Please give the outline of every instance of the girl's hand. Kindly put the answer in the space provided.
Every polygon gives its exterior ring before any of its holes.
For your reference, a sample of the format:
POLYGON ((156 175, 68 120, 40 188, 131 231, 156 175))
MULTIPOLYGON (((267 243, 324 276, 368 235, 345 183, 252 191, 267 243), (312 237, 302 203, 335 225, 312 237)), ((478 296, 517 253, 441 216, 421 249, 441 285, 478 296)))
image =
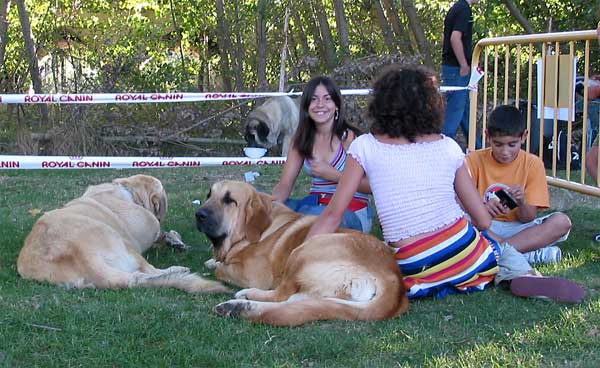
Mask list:
POLYGON ((332 181, 338 183, 341 173, 334 168, 329 164, 314 159, 311 163, 311 170, 314 176, 327 180, 332 181))

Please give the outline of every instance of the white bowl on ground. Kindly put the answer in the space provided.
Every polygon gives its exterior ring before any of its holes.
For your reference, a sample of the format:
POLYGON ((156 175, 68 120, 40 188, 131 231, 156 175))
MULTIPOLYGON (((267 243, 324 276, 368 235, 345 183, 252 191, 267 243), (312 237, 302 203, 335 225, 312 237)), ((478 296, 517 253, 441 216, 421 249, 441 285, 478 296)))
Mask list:
POLYGON ((259 158, 263 157, 266 153, 268 149, 257 147, 244 147, 244 154, 249 158, 259 158))

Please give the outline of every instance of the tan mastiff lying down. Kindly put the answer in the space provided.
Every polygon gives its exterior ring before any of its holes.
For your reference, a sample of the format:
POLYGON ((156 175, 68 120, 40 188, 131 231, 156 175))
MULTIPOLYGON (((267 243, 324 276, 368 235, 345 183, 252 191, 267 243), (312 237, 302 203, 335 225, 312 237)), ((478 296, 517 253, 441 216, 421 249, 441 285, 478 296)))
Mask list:
POLYGON ((150 176, 136 175, 128 178, 117 179, 112 182, 89 187, 82 196, 67 203, 64 207, 46 213, 35 223, 31 232, 26 239, 17 261, 18 272, 24 278, 79 288, 91 287, 100 288, 161 287, 173 287, 189 292, 221 292, 229 290, 218 282, 206 280, 190 272, 188 268, 175 266, 164 269, 157 269, 147 262, 142 253, 150 248, 161 236, 160 222, 164 219, 167 209, 167 196, 159 180, 150 176))
POLYGON ((407 310, 408 302, 402 277, 391 250, 382 242, 369 234, 348 230, 334 234, 319 235, 304 243, 304 238, 317 217, 295 213, 282 204, 272 201, 271 196, 257 192, 251 185, 241 182, 224 181, 213 184, 206 203, 196 212, 197 228, 211 239, 214 247, 214 259, 208 261, 207 266, 214 268, 217 278, 239 286, 250 288, 237 292, 234 299, 215 306, 217 313, 224 316, 242 316, 253 321, 279 325, 297 325, 312 321, 330 319, 357 320, 378 320, 396 317, 407 310))

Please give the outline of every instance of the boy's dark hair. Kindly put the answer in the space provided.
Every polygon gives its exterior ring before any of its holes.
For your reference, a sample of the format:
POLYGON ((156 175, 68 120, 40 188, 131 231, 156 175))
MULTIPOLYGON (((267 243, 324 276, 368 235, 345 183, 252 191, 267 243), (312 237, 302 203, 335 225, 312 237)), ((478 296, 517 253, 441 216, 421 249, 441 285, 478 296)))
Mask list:
POLYGON ((515 106, 509 105, 499 105, 489 115, 487 127, 488 135, 497 137, 502 136, 522 136, 526 129, 526 125, 525 120, 522 114, 515 106))
POLYGON ((316 76, 309 81, 305 86, 301 98, 299 112, 299 123, 293 139, 295 148, 304 156, 310 159, 312 158, 312 153, 316 131, 315 125, 308 112, 311 101, 316 89, 319 85, 323 85, 327 90, 330 96, 338 109, 332 129, 332 134, 331 141, 333 140, 333 136, 337 136, 341 141, 348 130, 353 131, 356 136, 361 134, 360 130, 346 121, 345 116, 345 109, 343 105, 341 92, 335 82, 329 76, 316 76))
POLYGON ((370 131, 374 134, 385 134, 393 138, 403 137, 414 143, 416 136, 431 134, 441 134, 445 107, 445 101, 440 92, 435 74, 431 69, 418 65, 401 66, 393 64, 385 67, 373 85, 372 96, 368 106, 368 113, 372 121, 370 131))

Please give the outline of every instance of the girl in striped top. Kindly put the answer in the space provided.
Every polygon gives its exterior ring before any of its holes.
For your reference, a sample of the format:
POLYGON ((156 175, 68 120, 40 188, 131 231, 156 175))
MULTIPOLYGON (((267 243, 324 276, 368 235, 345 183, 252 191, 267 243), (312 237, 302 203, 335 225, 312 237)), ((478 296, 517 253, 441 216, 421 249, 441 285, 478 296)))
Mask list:
MULTIPOLYGON (((346 151, 354 139, 360 134, 359 130, 345 121, 340 90, 329 77, 320 76, 312 79, 305 86, 300 102, 299 125, 292 141, 279 183, 274 188, 272 194, 275 200, 286 203, 291 208, 301 213, 319 215, 332 198, 346 163, 346 151), (288 199, 302 167, 313 179, 309 195, 301 200, 288 199)), ((357 188, 343 214, 342 227, 352 228, 366 232, 371 230, 372 209, 369 205, 369 197, 370 189, 367 178, 363 175, 357 188)))
POLYGON ((496 242, 483 236, 478 229, 485 230, 490 226, 491 218, 484 206, 464 164, 464 154, 455 141, 441 134, 444 110, 443 96, 439 93, 434 74, 422 67, 402 67, 394 65, 386 68, 375 84, 368 110, 372 120, 371 133, 358 137, 349 148, 345 171, 330 204, 309 232, 308 238, 320 233, 333 232, 338 227, 341 210, 350 202, 364 175, 368 177, 382 227, 384 239, 391 248, 404 275, 409 297, 435 296, 440 297, 453 293, 483 290, 494 278, 498 271, 497 260, 499 249, 496 242), (469 213, 472 223, 468 221, 462 208, 469 213))

